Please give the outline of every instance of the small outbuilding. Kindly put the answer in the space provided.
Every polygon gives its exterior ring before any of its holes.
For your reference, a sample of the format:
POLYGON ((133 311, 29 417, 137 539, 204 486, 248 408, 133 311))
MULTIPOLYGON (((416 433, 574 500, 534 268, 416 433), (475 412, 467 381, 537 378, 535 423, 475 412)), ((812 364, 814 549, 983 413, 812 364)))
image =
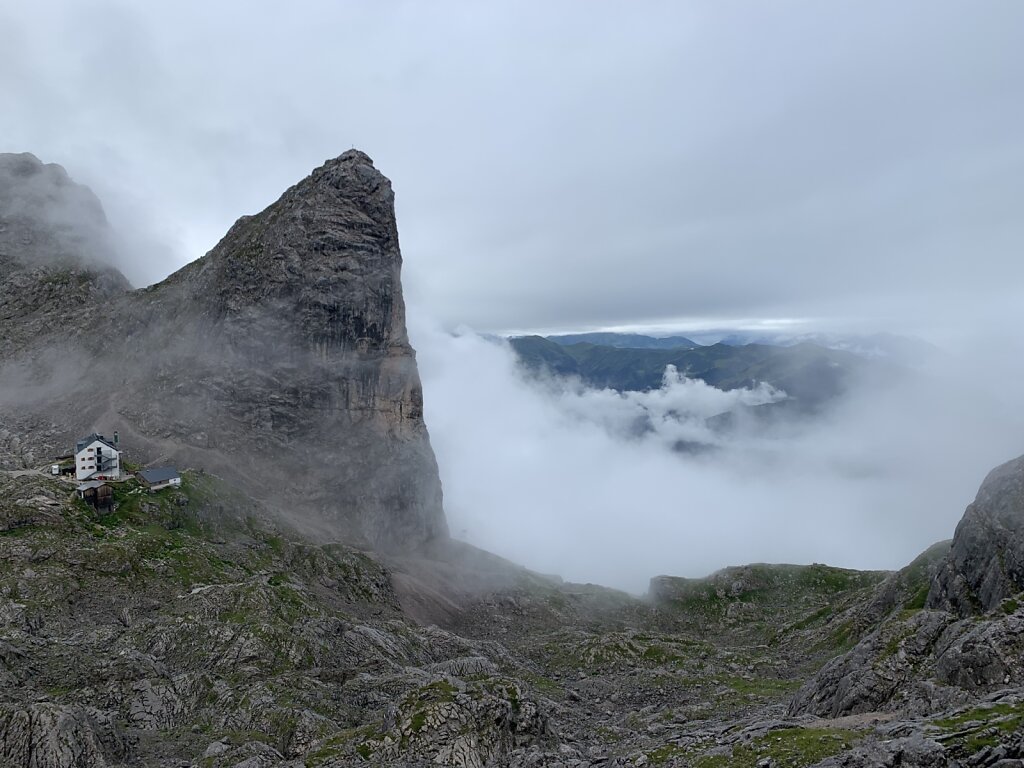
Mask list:
POLYGON ((136 474, 139 481, 151 491, 156 491, 164 488, 181 485, 181 477, 179 472, 173 467, 158 467, 140 471, 136 474))
POLYGON ((113 487, 107 483, 102 481, 88 481, 82 483, 77 486, 76 491, 79 497, 96 509, 104 508, 109 510, 113 505, 113 487))

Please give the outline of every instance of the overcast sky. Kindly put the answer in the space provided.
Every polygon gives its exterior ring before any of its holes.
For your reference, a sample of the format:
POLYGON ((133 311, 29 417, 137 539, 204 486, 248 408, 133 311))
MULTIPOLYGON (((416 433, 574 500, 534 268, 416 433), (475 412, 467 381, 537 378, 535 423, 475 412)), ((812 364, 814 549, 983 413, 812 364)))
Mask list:
POLYGON ((0 0, 0 151, 32 151, 94 187, 131 246, 128 277, 136 284, 152 283, 210 248, 238 216, 258 211, 322 161, 353 146, 366 150, 395 185, 410 305, 450 328, 462 324, 489 331, 800 319, 927 334, 980 314, 997 324, 1015 319, 1024 283, 1024 2, 664 2, 463 3, 223 2, 101 3, 0 0))

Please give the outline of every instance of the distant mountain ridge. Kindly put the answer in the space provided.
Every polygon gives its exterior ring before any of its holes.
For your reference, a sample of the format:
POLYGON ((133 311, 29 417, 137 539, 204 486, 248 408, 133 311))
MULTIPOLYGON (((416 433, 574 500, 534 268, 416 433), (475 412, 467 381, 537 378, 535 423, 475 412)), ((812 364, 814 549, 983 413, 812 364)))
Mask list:
POLYGON ((723 328, 695 332, 688 335, 655 336, 646 334, 611 332, 594 332, 547 335, 542 337, 564 347, 582 343, 618 348, 641 349, 690 349, 718 344, 730 346, 743 346, 754 344, 783 347, 812 344, 830 349, 842 350, 870 359, 892 359, 907 363, 917 363, 928 359, 939 351, 934 345, 919 338, 884 332, 866 334, 842 333, 766 331, 723 328))
POLYGON ((552 335, 544 337, 560 345, 566 346, 583 343, 620 348, 643 349, 668 349, 695 348, 702 345, 688 338, 681 336, 657 337, 638 334, 628 334, 609 332, 594 332, 590 333, 552 335))
POLYGON ((706 331, 693 334, 701 344, 723 343, 732 346, 741 346, 753 343, 784 347, 809 343, 832 349, 844 350, 871 359, 892 359, 907 363, 916 363, 924 361, 939 351, 937 347, 919 338, 891 333, 852 334, 809 332, 802 333, 724 329, 715 331, 706 331))
POLYGON ((626 391, 645 391, 661 387, 666 366, 672 365, 681 373, 725 390, 756 386, 762 381, 784 391, 804 409, 813 410, 846 391, 852 379, 870 367, 879 365, 848 352, 829 349, 813 344, 801 344, 790 347, 751 344, 737 347, 724 344, 690 348, 648 349, 624 348, 583 343, 564 345, 540 336, 510 338, 511 345, 527 369, 559 376, 575 376, 588 386, 626 391))

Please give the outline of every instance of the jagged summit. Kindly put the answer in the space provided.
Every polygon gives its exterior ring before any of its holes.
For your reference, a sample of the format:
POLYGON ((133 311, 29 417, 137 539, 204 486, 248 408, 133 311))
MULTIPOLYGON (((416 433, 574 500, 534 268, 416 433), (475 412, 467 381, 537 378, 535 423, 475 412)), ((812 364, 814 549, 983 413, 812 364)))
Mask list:
POLYGON ((39 176, 46 176, 47 182, 55 186, 76 186, 67 173, 63 166, 53 163, 44 164, 37 156, 28 152, 20 153, 0 153, 0 178, 15 179, 29 179, 39 176))
POLYGON ((114 430, 145 459, 161 458, 218 472, 253 489, 293 522, 380 549, 408 549, 446 534, 438 472, 422 417, 422 394, 413 351, 407 339, 400 275, 401 259, 391 185, 365 154, 352 150, 321 166, 260 213, 241 218, 211 252, 155 286, 113 297, 86 295, 56 322, 32 326, 20 347, 0 350, 0 389, 14 375, 21 396, 11 415, 41 439, 39 453, 61 453, 63 443, 96 427, 114 430), (44 381, 53 392, 44 402, 25 401, 44 381))
POLYGON ((184 286, 189 301, 223 322, 235 336, 273 334, 291 344, 316 349, 322 356, 357 348, 382 352, 407 345, 400 281, 401 258, 391 184, 362 152, 351 150, 321 166, 257 215, 242 217, 207 255, 179 271, 167 283, 184 286), (259 327, 266 320, 272 327, 259 327))
MULTIPOLYGON (((347 150, 335 158, 327 160, 321 168, 347 162, 355 162, 373 167, 374 165, 373 161, 367 153, 353 147, 349 150, 347 150)), ((317 172, 318 171, 314 171, 314 176, 317 172)))

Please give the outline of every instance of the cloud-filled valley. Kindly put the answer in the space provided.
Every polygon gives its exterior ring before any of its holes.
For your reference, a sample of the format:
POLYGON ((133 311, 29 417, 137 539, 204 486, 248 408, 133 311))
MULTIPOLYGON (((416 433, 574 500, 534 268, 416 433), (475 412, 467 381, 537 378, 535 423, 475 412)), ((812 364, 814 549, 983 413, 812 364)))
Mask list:
POLYGON ((415 320, 411 328, 424 382, 427 422, 442 471, 447 512, 453 534, 538 570, 642 592, 651 576, 666 573, 700 577, 721 567, 748 562, 819 562, 859 568, 897 569, 935 541, 947 538, 989 468, 1021 451, 1024 419, 1015 404, 1013 346, 977 345, 938 357, 931 366, 876 380, 861 381, 831 409, 816 418, 777 423, 770 430, 740 430, 725 436, 711 434, 703 419, 739 404, 755 404, 780 396, 767 388, 726 392, 669 372, 663 388, 645 393, 617 393, 549 379, 535 380, 520 370, 510 346, 467 332, 453 335, 415 320), (715 450, 693 453, 671 450, 677 439, 713 442, 715 450))

